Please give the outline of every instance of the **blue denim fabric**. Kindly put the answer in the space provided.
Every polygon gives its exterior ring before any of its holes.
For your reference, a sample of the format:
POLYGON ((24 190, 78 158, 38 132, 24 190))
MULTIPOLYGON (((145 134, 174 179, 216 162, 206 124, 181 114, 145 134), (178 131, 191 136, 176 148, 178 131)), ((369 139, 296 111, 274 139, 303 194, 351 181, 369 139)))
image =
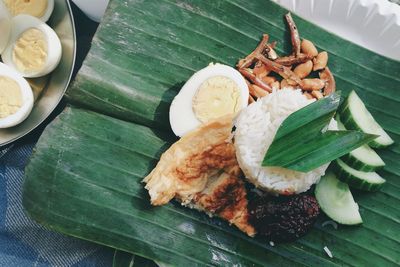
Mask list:
POLYGON ((113 249, 108 248, 50 231, 41 226, 33 221, 24 213, 22 205, 22 189, 24 177, 24 169, 33 148, 34 144, 23 144, 19 145, 15 145, 0 150, 0 266, 4 266, 11 267, 16 266, 20 267, 31 266, 80 266, 84 267, 95 266, 112 266, 113 249))

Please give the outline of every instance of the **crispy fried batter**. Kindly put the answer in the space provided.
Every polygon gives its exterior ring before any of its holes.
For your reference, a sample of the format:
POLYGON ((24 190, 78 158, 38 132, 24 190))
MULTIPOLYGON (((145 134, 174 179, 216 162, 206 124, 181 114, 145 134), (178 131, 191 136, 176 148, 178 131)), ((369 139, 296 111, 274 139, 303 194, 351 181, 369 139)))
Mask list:
POLYGON ((176 168, 174 175, 180 180, 186 183, 190 183, 202 176, 204 173, 208 173, 222 169, 225 170, 230 170, 232 167, 237 165, 235 154, 235 150, 233 144, 224 142, 210 147, 203 151, 197 154, 190 155, 183 161, 181 165, 176 168))
POLYGON ((209 213, 218 215, 220 217, 237 226, 241 230, 251 236, 255 236, 255 229, 249 223, 249 214, 247 209, 248 203, 246 196, 247 194, 243 181, 236 175, 231 175, 224 172, 217 177, 209 179, 205 190, 195 195, 192 203, 195 203, 194 207, 200 210, 203 210, 209 213))
POLYGON ((154 170, 143 180, 146 184, 145 188, 149 191, 152 205, 162 205, 168 203, 171 199, 175 198, 183 204, 218 216, 230 222, 249 235, 255 235, 255 230, 248 222, 248 212, 245 186, 240 177, 241 172, 236 159, 234 146, 230 141, 232 125, 232 116, 226 116, 201 127, 184 136, 164 153, 154 170))

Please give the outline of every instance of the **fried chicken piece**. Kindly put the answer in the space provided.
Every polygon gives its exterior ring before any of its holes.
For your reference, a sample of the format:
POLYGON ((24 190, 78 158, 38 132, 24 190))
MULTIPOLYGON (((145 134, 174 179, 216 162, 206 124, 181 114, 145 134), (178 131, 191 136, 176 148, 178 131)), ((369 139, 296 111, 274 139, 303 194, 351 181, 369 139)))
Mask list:
POLYGON ((256 230, 248 223, 247 193, 241 177, 241 172, 236 159, 234 146, 231 142, 232 116, 227 116, 200 127, 184 136, 167 150, 161 157, 157 165, 153 170, 144 180, 151 199, 151 204, 156 206, 168 203, 174 197, 184 205, 206 212, 211 215, 216 215, 230 222, 252 237, 256 230))
MULTIPOLYGON (((249 224, 249 215, 247 207, 248 206, 247 193, 243 182, 238 175, 232 175, 224 172, 214 177, 210 177, 205 189, 201 192, 196 194, 191 203, 192 208, 205 211, 209 214, 215 214, 220 217, 235 225, 242 231, 251 236, 255 236, 255 230, 253 226, 249 224)), ((241 173, 240 168, 237 172, 241 173)))

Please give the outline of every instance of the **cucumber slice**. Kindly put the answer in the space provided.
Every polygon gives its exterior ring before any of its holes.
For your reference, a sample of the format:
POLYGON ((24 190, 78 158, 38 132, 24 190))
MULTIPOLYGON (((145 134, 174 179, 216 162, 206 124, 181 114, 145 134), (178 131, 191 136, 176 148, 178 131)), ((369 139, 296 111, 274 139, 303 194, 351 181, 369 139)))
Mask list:
POLYGON ((353 225, 362 223, 362 219, 360 214, 358 204, 354 200, 350 190, 347 184, 342 182, 336 178, 333 173, 328 173, 321 178, 320 182, 316 185, 315 194, 317 200, 322 210, 332 219, 340 224, 353 225))
POLYGON ((355 91, 352 91, 346 100, 343 104, 340 111, 340 115, 343 123, 345 127, 351 130, 361 130, 366 133, 380 135, 368 145, 372 146, 370 147, 381 148, 386 147, 394 143, 392 139, 375 120, 367 109, 364 104, 355 91))
POLYGON ((334 171, 340 180, 347 183, 352 187, 362 190, 371 191, 375 191, 381 188, 385 181, 380 175, 375 172, 366 172, 355 170, 338 158, 333 165, 334 167, 334 171))
MULTIPOLYGON (((364 145, 352 151, 348 154, 341 157, 342 160, 348 165, 357 170, 367 172, 371 171, 375 171, 384 167, 385 165, 384 161, 380 157, 376 152, 367 145, 364 145)), ((342 123, 340 117, 336 116, 337 125, 339 130, 347 130, 342 123)))
POLYGON ((368 172, 372 172, 381 169, 386 165, 376 152, 367 145, 364 145, 352 151, 348 154, 341 157, 341 158, 346 164, 359 171, 368 172))

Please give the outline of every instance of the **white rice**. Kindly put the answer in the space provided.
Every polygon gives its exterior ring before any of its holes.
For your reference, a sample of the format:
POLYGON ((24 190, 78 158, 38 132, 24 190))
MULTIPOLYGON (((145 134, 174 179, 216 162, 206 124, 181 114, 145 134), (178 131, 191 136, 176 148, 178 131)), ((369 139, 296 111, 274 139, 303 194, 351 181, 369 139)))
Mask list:
MULTIPOLYGON (((235 121, 236 130, 234 136, 237 158, 240 166, 248 180, 258 187, 264 190, 275 193, 283 194, 300 193, 308 190, 312 184, 317 183, 326 170, 329 164, 326 164, 312 171, 305 173, 277 167, 262 167, 261 164, 265 154, 271 144, 278 129, 282 122, 292 113, 313 102, 305 97, 300 90, 285 89, 275 91, 267 96, 260 99, 243 110, 238 116, 235 121)), ((330 125, 330 129, 337 126, 330 125)))

